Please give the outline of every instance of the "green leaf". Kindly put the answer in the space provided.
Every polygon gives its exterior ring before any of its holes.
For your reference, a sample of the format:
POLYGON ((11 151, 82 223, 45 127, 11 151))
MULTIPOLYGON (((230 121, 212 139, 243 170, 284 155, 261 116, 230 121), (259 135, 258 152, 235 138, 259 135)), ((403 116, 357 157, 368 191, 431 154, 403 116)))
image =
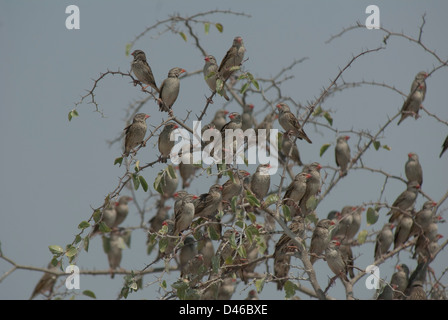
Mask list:
POLYGON ((148 190, 148 183, 146 181, 143 177, 144 176, 139 176, 139 180, 142 187, 145 192, 149 191, 148 190))
POLYGON ((268 196, 265 200, 264 202, 266 207, 268 207, 273 204, 278 202, 277 201, 279 200, 278 194, 274 193, 269 195, 268 196))
POLYGON ((59 255, 63 254, 64 252, 63 248, 57 245, 50 245, 49 247, 49 251, 50 250, 52 254, 59 255))
POLYGON ((187 37, 184 32, 181 32, 179 33, 181 37, 182 37, 185 42, 187 42, 187 37))
POLYGON ((171 178, 171 179, 175 179, 177 178, 174 168, 170 165, 168 165, 168 172, 171 178))
POLYGON ((284 216, 286 221, 292 220, 291 219, 291 210, 289 210, 289 206, 288 206, 284 204, 283 206, 282 204, 283 218, 284 216))
POLYGON ((66 256, 70 258, 71 257, 75 256, 78 252, 77 248, 75 247, 71 247, 65 254, 66 256))
POLYGON ((165 250, 168 244, 169 240, 168 238, 162 238, 161 240, 160 238, 159 245, 159 251, 163 253, 165 250))
POLYGON ((232 249, 236 249, 237 247, 236 242, 236 238, 235 233, 234 231, 231 235, 230 239, 229 240, 230 246, 231 244, 232 249))
POLYGON ((87 221, 83 221, 78 225, 78 229, 84 229, 90 227, 90 225, 87 221))
POLYGON ((217 28, 220 33, 224 32, 223 31, 223 25, 220 23, 216 23, 215 26, 217 28))
POLYGON ((212 258, 212 267, 213 273, 217 274, 219 272, 220 262, 220 257, 216 255, 215 254, 212 258))
POLYGON ((123 157, 119 157, 114 160, 114 165, 119 164, 119 166, 121 166, 123 159, 123 157))
POLYGON ((288 280, 287 280, 284 285, 284 289, 286 294, 285 298, 288 299, 292 298, 295 294, 296 290, 296 286, 295 284, 288 280))
POLYGON ((101 215, 102 215, 100 210, 98 209, 94 211, 93 216, 94 222, 97 223, 100 221, 101 217, 101 215))
POLYGON ((140 182, 138 178, 138 175, 134 173, 133 175, 132 173, 132 177, 134 186, 134 190, 138 190, 139 186, 140 186, 140 182))
POLYGON ((101 221, 99 224, 99 230, 104 233, 107 233, 111 231, 111 229, 109 227, 105 222, 101 221))
POLYGON ((322 114, 323 110, 321 106, 320 105, 314 110, 313 115, 314 116, 320 116, 318 115, 322 114))
POLYGON ((248 191, 246 196, 245 198, 247 199, 251 206, 253 206, 260 207, 261 205, 259 200, 253 195, 248 192, 250 191, 248 191))
POLYGON ((258 91, 260 89, 259 86, 258 82, 254 79, 252 80, 251 81, 251 82, 258 91))
POLYGON ((164 175, 163 176, 162 172, 159 172, 155 180, 153 185, 155 190, 161 194, 163 194, 163 185, 165 184, 164 175))
POLYGON ((379 141, 374 141, 373 143, 375 150, 378 150, 380 148, 381 144, 379 141))
POLYGON ((233 66, 228 70, 231 72, 235 71, 240 70, 240 66, 233 66))
POLYGON ((78 110, 73 110, 72 112, 74 117, 78 117, 79 115, 77 111, 78 110))
POLYGON ((316 197, 315 196, 311 196, 307 201, 306 203, 306 207, 312 211, 315 210, 318 204, 318 201, 316 197))
POLYGON ((260 293, 263 289, 265 282, 265 277, 264 277, 261 279, 256 280, 255 285, 258 293, 260 293))
POLYGON ((371 208, 371 207, 367 209, 367 214, 366 212, 367 218, 367 223, 368 225, 372 225, 376 223, 379 217, 379 213, 373 208, 371 208))
POLYGON ((140 162, 138 159, 135 163, 134 168, 135 172, 137 172, 141 169, 140 168, 139 166, 140 162))
POLYGON ((126 46, 125 51, 125 55, 128 56, 129 56, 132 45, 132 43, 127 43, 126 46))
POLYGON ((234 212, 236 212, 237 204, 238 196, 234 196, 233 198, 232 196, 231 203, 231 208, 232 212, 236 213, 234 212))
POLYGON ((250 83, 248 82, 246 82, 242 87, 240 91, 241 94, 244 94, 247 90, 249 87, 250 83))
POLYGON ((218 240, 220 239, 220 235, 216 232, 216 230, 213 226, 209 226, 208 229, 208 234, 210 239, 213 240, 218 240))
POLYGON ((84 295, 91 298, 96 299, 96 298, 95 294, 91 291, 89 290, 85 290, 81 293, 84 295))
POLYGON ((86 236, 83 241, 84 241, 84 249, 87 253, 88 252, 90 241, 90 240, 89 236, 86 236))
POLYGON ((249 219, 252 223, 255 223, 256 221, 256 215, 252 212, 248 212, 247 215, 249 219))
POLYGON ((74 243, 77 244, 82 240, 82 238, 79 234, 75 236, 75 238, 74 243))
POLYGON ((210 23, 207 22, 205 23, 204 24, 204 29, 206 36, 209 32, 210 26, 210 23))
POLYGON ((217 78, 216 81, 216 90, 218 93, 222 93, 223 88, 224 86, 224 82, 219 78, 217 78))
POLYGON ((387 145, 383 145, 382 148, 387 150, 390 151, 391 151, 391 147, 387 145))
POLYGON ((327 120, 330 125, 331 127, 333 123, 333 119, 330 114, 331 113, 326 112, 324 114, 324 118, 327 120))
POLYGON ((367 230, 363 230, 359 232, 357 240, 358 244, 362 244, 365 243, 368 233, 368 231, 367 230))
POLYGON ((245 258, 243 259, 247 258, 247 253, 244 245, 242 245, 238 247, 237 251, 240 257, 245 258))
POLYGON ((320 150, 320 157, 322 157, 322 156, 331 145, 331 144, 328 143, 323 145, 322 146, 320 150))
POLYGON ((167 287, 167 285, 166 280, 163 280, 160 284, 161 288, 166 289, 167 287))

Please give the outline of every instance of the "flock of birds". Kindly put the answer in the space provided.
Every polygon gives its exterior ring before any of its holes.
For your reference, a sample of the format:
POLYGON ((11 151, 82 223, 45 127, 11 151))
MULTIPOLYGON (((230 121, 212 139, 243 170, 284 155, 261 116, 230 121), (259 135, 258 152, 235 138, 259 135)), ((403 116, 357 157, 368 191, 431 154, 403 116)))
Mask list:
MULTIPOLYGON (((225 129, 271 129, 276 118, 284 131, 279 155, 284 164, 288 161, 303 168, 284 191, 281 203, 290 231, 302 240, 300 246, 285 231, 275 243, 276 219, 267 208, 266 199, 271 188, 270 164, 260 164, 253 174, 230 166, 223 166, 219 172, 218 182, 223 173, 229 178, 225 183, 214 183, 205 194, 195 195, 187 192, 199 168, 193 164, 180 163, 174 176, 165 171, 161 195, 156 212, 148 222, 148 247, 160 246, 155 262, 161 259, 175 259, 179 266, 180 276, 194 292, 190 298, 201 299, 230 299, 235 291, 238 277, 246 283, 257 276, 255 269, 262 262, 270 241, 274 242, 272 281, 276 281, 278 290, 282 290, 290 277, 291 258, 306 252, 312 265, 323 258, 337 278, 346 281, 354 277, 356 268, 352 251, 362 220, 363 206, 347 206, 338 211, 331 211, 325 219, 317 219, 311 202, 318 197, 321 187, 321 165, 317 162, 303 164, 296 143, 297 139, 312 143, 299 121, 286 103, 282 102, 257 125, 253 115, 254 105, 245 105, 242 113, 217 110, 212 121, 202 129, 217 129, 224 138, 225 129), (245 232, 238 231, 234 223, 242 212, 251 212, 265 218, 262 225, 255 218, 251 229, 243 218, 245 232), (165 205, 170 199, 174 199, 173 207, 165 205), (179 174, 182 187, 179 191, 179 174), (215 251, 215 241, 220 241, 215 251), (314 215, 315 219, 306 219, 314 215)), ((423 181, 423 172, 417 154, 409 153, 405 168, 407 187, 390 206, 390 221, 377 233, 375 249, 372 255, 374 261, 382 259, 393 249, 399 249, 413 237, 418 237, 413 250, 418 263, 418 272, 411 275, 407 266, 400 263, 390 282, 379 295, 378 299, 427 299, 422 287, 427 267, 439 248, 437 241, 443 236, 437 233, 440 216, 436 215, 437 204, 430 201, 425 202, 421 210, 415 213, 414 205, 423 181)), ((179 76, 186 71, 178 66, 171 69, 159 88, 143 51, 134 50, 131 70, 145 91, 149 86, 159 94, 157 101, 160 111, 171 113, 180 89, 179 76)), ((100 221, 109 228, 105 232, 97 223, 91 235, 102 233, 112 275, 120 266, 123 242, 120 238, 124 229, 120 227, 129 212, 128 203, 134 199, 122 195, 116 203, 106 204, 100 221)), ((235 37, 232 45, 218 67, 215 56, 206 55, 203 71, 205 81, 213 93, 217 93, 228 101, 225 82, 240 69, 246 51, 241 37, 235 37)), ((125 129, 125 144, 123 156, 137 155, 136 147, 144 145, 149 115, 139 112, 125 129)), ((418 117, 418 112, 425 97, 427 72, 419 72, 413 81, 409 95, 403 105, 398 125, 409 116, 418 117)), ((349 136, 339 136, 336 141, 335 158, 341 177, 346 176, 351 160, 349 136)), ((165 124, 158 141, 161 162, 166 162, 175 143, 169 139, 171 132, 178 128, 178 124, 171 121, 165 124)), ((45 274, 33 293, 32 298, 40 293, 51 292, 56 278, 45 274)), ((258 299, 257 291, 251 290, 246 299, 258 299)), ((448 147, 448 136, 443 145, 441 156, 448 147)), ((433 289, 433 293, 444 291, 433 289)), ((190 154, 181 156, 190 158, 190 154)))

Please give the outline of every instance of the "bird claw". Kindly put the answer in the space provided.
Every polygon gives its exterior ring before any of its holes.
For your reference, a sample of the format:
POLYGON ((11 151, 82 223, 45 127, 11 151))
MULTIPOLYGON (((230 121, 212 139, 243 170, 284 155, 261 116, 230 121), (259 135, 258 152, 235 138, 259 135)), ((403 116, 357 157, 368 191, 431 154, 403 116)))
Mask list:
POLYGON ((207 103, 209 104, 213 104, 214 103, 212 99, 213 98, 207 98, 207 103))
POLYGON ((135 86, 136 86, 141 82, 137 80, 133 80, 134 87, 135 86))

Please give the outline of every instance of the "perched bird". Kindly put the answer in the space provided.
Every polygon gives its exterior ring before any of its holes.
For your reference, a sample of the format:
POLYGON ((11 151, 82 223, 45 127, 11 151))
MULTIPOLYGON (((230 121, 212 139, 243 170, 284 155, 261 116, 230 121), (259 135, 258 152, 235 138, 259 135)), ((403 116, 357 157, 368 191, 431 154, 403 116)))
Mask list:
POLYGON ((244 299, 247 300, 259 300, 258 294, 256 290, 251 290, 248 292, 248 296, 244 299))
POLYGON ((360 206, 358 207, 352 207, 351 211, 346 214, 342 214, 342 218, 339 221, 334 230, 333 237, 334 237, 342 241, 347 241, 352 239, 360 229, 361 222, 362 216, 361 214, 364 208, 360 206))
POLYGON ((394 227, 394 224, 388 223, 386 223, 378 234, 376 238, 376 241, 374 255, 375 260, 378 260, 382 255, 387 253, 390 247, 394 241, 394 236, 392 231, 394 227))
POLYGON ((283 129, 287 132, 292 131, 295 136, 300 140, 305 139, 309 143, 313 143, 308 137, 304 131, 298 120, 294 114, 290 110, 289 106, 285 103, 280 103, 276 105, 279 110, 279 122, 283 129))
POLYGON ((330 269, 335 275, 348 282, 347 273, 347 267, 346 263, 342 257, 339 247, 342 244, 336 240, 331 240, 329 244, 325 250, 325 257, 328 265, 330 269))
POLYGON ((392 209, 388 213, 387 215, 391 215, 389 222, 392 223, 396 222, 401 215, 403 211, 408 211, 412 209, 416 200, 420 186, 417 181, 412 181, 407 183, 407 189, 399 195, 392 205, 392 209))
POLYGON ((213 184, 210 188, 208 193, 201 194, 198 199, 194 200, 195 216, 209 217, 215 213, 219 206, 222 200, 222 186, 218 184, 213 184))
POLYGON ((212 121, 212 122, 217 130, 221 131, 222 127, 227 123, 225 116, 229 113, 227 110, 218 109, 220 110, 217 110, 212 121))
POLYGON ((423 179, 422 168, 419 162, 419 158, 417 154, 413 153, 409 153, 408 156, 408 160, 405 165, 405 173, 408 181, 417 181, 420 186, 422 185, 423 179))
POLYGON ((306 188, 305 194, 304 194, 299 203, 301 210, 302 214, 308 214, 307 202, 311 197, 315 196, 320 192, 321 182, 321 178, 320 171, 322 167, 319 163, 313 162, 312 164, 304 166, 302 172, 311 174, 311 177, 307 179, 306 188))
POLYGON ((233 67, 239 67, 242 63, 246 49, 245 49, 243 41, 241 37, 238 36, 234 38, 232 46, 227 52, 220 64, 218 71, 220 76, 223 81, 226 81, 232 74, 235 70, 229 70, 233 67))
POLYGON ((226 181, 222 186, 222 201, 226 201, 230 202, 234 196, 238 196, 241 192, 243 187, 241 180, 245 177, 251 176, 249 172, 242 170, 240 170, 237 172, 232 173, 233 177, 233 180, 232 178, 226 181))
POLYGON ((313 265, 328 246, 330 241, 330 234, 329 230, 331 226, 335 224, 335 222, 331 220, 327 219, 321 219, 317 223, 312 235, 309 252, 311 256, 310 257, 310 261, 313 265))
POLYGON ((150 117, 150 116, 144 113, 139 113, 134 116, 132 124, 129 125, 124 129, 125 133, 125 150, 124 155, 126 158, 129 154, 134 148, 140 144, 144 144, 144 139, 147 130, 146 119, 150 117))
POLYGON ((185 238, 184 244, 180 249, 179 257, 179 261, 180 265, 179 265, 181 272, 182 275, 187 273, 187 268, 188 262, 194 258, 198 253, 196 248, 195 245, 195 241, 193 237, 189 236, 185 238))
POLYGON ((406 299, 407 300, 427 300, 425 291, 424 291, 422 282, 420 281, 414 281, 411 286, 409 294, 406 299))
MULTIPOLYGON (((293 248, 300 253, 303 251, 303 248, 297 246, 294 241, 290 238, 288 234, 284 233, 279 239, 275 246, 274 257, 274 274, 277 279, 277 289, 282 290, 284 285, 287 280, 288 275, 290 268, 290 264, 291 256, 287 254, 293 248)), ((305 232, 304 221, 302 217, 298 215, 293 218, 289 227, 290 231, 298 237, 303 240, 305 232)))
POLYGON ((118 227, 126 218, 129 212, 129 208, 128 203, 129 201, 133 201, 133 198, 129 196, 121 196, 119 199, 115 204, 116 218, 114 224, 113 222, 113 227, 118 227))
POLYGON ((280 154, 283 158, 288 158, 288 157, 295 163, 300 166, 304 165, 303 164, 301 160, 298 148, 296 143, 294 143, 294 137, 292 132, 288 131, 283 134, 281 146, 280 154))
MULTIPOLYGON (((310 173, 302 172, 295 176, 293 180, 286 190, 283 198, 283 202, 290 207, 290 212, 295 213, 299 208, 298 204, 304 196, 306 192, 307 186, 307 182, 312 176, 310 173)), ((301 213, 304 214, 304 212, 301 213)), ((295 214, 292 215, 295 216, 295 214)))
POLYGON ((119 232, 117 231, 112 231, 110 234, 110 238, 103 237, 103 245, 105 240, 108 245, 104 245, 105 249, 107 255, 111 274, 111 278, 114 278, 114 272, 118 267, 119 269, 122 258, 123 241, 119 232))
POLYGON ((158 147, 159 151, 161 154, 161 162, 166 163, 168 158, 170 157, 171 150, 174 146, 175 145, 175 141, 170 139, 171 133, 180 126, 173 122, 168 122, 170 123, 165 124, 164 128, 160 134, 159 136, 158 143, 158 147))
POLYGON ((197 254, 191 259, 190 259, 185 267, 183 272, 181 273, 181 277, 189 280, 189 286, 192 287, 196 286, 201 280, 205 274, 207 270, 204 266, 204 263, 202 254, 197 254))
POLYGON ((415 247, 413 256, 414 260, 418 255, 418 262, 420 263, 425 262, 429 260, 431 262, 434 257, 434 255, 439 248, 438 240, 444 237, 440 234, 435 235, 435 239, 431 240, 424 234, 423 234, 418 237, 415 247))
POLYGON ((162 188, 163 193, 162 197, 164 200, 169 198, 173 196, 177 189, 178 183, 179 183, 178 178, 178 176, 175 172, 175 178, 172 178, 168 171, 164 171, 163 173, 164 177, 162 180, 161 188, 162 188))
POLYGON ((439 156, 439 158, 441 158, 443 154, 448 148, 448 136, 447 136, 442 146, 442 150, 439 156))
POLYGON ((344 177, 347 173, 347 168, 350 161, 350 148, 347 142, 348 141, 350 137, 348 136, 341 136, 337 138, 337 143, 335 149, 335 158, 337 166, 339 166, 341 170, 340 174, 344 177))
MULTIPOLYGON (((41 294, 45 295, 47 292, 49 298, 51 297, 55 283, 56 283, 58 276, 50 273, 45 272, 43 275, 40 279, 36 285, 30 298, 30 300, 34 299, 37 295, 41 294)), ((55 266, 50 262, 47 267, 48 270, 54 272, 61 271, 60 268, 61 264, 59 261, 55 266)))
POLYGON ((402 115, 398 123, 398 125, 406 118, 411 115, 414 115, 417 120, 419 110, 421 105, 425 98, 426 90, 426 85, 425 80, 428 76, 427 72, 421 71, 415 77, 412 83, 410 92, 402 107, 401 111, 402 115))
POLYGON ((114 205, 112 205, 112 202, 107 202, 102 210, 102 214, 101 219, 97 224, 96 223, 90 236, 91 237, 92 237, 103 231, 100 231, 100 224, 101 222, 111 229, 113 228, 116 220, 117 214, 116 210, 114 205))
MULTIPOLYGON (((209 55, 204 58, 205 64, 203 68, 203 72, 204 78, 207 84, 211 90, 212 92, 216 92, 216 82, 219 76, 217 63, 215 58, 213 55, 209 55)), ((226 93, 225 87, 223 84, 221 91, 217 93, 221 94, 228 102, 230 100, 226 93)))
POLYGON ((204 233, 201 239, 199 240, 198 245, 198 253, 202 254, 204 259, 204 264, 207 269, 210 269, 212 265, 212 258, 214 257, 215 253, 213 243, 211 239, 209 237, 207 233, 204 233))
POLYGON ((411 215, 407 213, 403 213, 400 217, 394 236, 394 249, 395 249, 404 244, 409 238, 411 233, 411 229, 413 224, 413 220, 411 215))
POLYGON ((250 188, 251 190, 258 199, 263 200, 264 198, 267 194, 269 190, 270 186, 270 178, 269 169, 271 168, 270 164, 260 164, 257 168, 255 173, 252 176, 250 182, 250 188))
POLYGON ((236 279, 232 277, 228 277, 224 279, 219 287, 217 295, 216 300, 230 300, 235 291, 236 287, 236 279))
POLYGON ((397 271, 392 275, 391 279, 390 284, 396 286, 396 288, 394 292, 394 299, 400 299, 404 297, 404 293, 408 285, 409 277, 409 269, 407 265, 405 264, 401 264, 396 266, 397 271))
POLYGON ((186 72, 184 69, 177 67, 170 69, 168 73, 168 77, 163 81, 160 88, 160 92, 158 101, 159 105, 159 111, 171 112, 173 104, 174 104, 178 96, 180 88, 180 82, 179 77, 182 73, 186 72))
POLYGON ((182 179, 182 188, 186 188, 190 186, 191 181, 190 181, 193 176, 194 176, 196 171, 198 168, 193 163, 193 155, 192 153, 188 153, 186 154, 182 154, 181 161, 179 164, 179 172, 182 179))
POLYGON ((255 119, 254 121, 253 113, 254 105, 252 104, 248 104, 243 107, 242 120, 242 128, 241 128, 243 131, 249 129, 249 128, 253 128, 255 119))
POLYGON ((342 217, 341 212, 340 212, 336 210, 333 210, 328 213, 327 218, 328 219, 334 222, 335 225, 342 217))
POLYGON ((381 292, 378 296, 376 300, 392 300, 393 298, 393 290, 397 289, 395 285, 393 286, 386 284, 383 288, 381 292))
POLYGON ((426 201, 423 205, 422 209, 415 214, 413 227, 412 228, 411 235, 417 235, 421 234, 426 230, 427 230, 431 223, 432 223, 434 216, 433 209, 437 204, 436 202, 430 201, 426 201))
POLYGON ((172 208, 169 206, 159 206, 157 211, 155 215, 149 220, 150 228, 149 226, 149 231, 153 233, 159 231, 162 227, 163 222, 168 218, 168 211, 172 208))
POLYGON ((342 244, 339 246, 339 250, 344 261, 347 267, 347 271, 349 276, 353 279, 355 277, 354 270, 354 259, 352 249, 350 244, 342 244))
POLYGON ((194 199, 195 200, 199 198, 195 195, 186 194, 177 199, 175 203, 174 222, 174 228, 173 235, 179 235, 183 231, 189 228, 195 214, 195 207, 193 203, 194 199))
POLYGON ((141 89, 145 90, 149 85, 158 92, 160 92, 156 84, 151 68, 147 62, 145 53, 141 50, 136 50, 131 54, 134 58, 131 64, 131 70, 140 82, 141 82, 147 85, 141 89))
POLYGON ((260 130, 266 130, 266 141, 270 141, 270 129, 273 129, 273 122, 278 118, 278 114, 277 114, 274 112, 269 112, 265 117, 262 122, 261 122, 257 125, 255 131, 258 139, 259 131, 260 130))
POLYGON ((236 112, 233 112, 229 114, 230 121, 228 122, 223 126, 222 127, 220 131, 223 138, 224 140, 225 130, 230 129, 234 130, 243 128, 242 127, 242 119, 240 114, 236 112))

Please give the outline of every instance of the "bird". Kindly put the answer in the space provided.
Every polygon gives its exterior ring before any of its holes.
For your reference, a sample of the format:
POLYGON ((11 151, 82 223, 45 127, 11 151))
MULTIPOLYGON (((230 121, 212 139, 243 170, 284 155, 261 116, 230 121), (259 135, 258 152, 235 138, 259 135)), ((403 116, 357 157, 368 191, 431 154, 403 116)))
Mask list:
POLYGON ((448 136, 447 136, 442 145, 442 150, 439 156, 439 158, 441 158, 443 154, 448 148, 448 136))
POLYGON ((189 187, 192 179, 191 179, 195 174, 196 170, 197 171, 198 167, 193 164, 193 154, 189 152, 190 153, 184 154, 183 153, 181 157, 181 161, 179 164, 179 172, 182 179, 182 188, 186 188, 189 187))
POLYGON ((225 130, 230 129, 234 130, 241 129, 242 125, 242 120, 241 115, 237 112, 233 112, 229 114, 230 121, 228 122, 224 125, 222 127, 220 130, 221 134, 223 137, 224 139, 225 131, 225 130))
POLYGON ((418 255, 418 261, 419 263, 429 261, 427 260, 431 261, 434 257, 434 255, 439 248, 438 241, 440 239, 444 237, 440 234, 435 235, 435 239, 431 240, 424 234, 423 234, 419 236, 418 237, 417 242, 416 242, 414 250, 414 255, 411 257, 415 259, 418 255))
POLYGON ((393 298, 393 289, 394 291, 396 286, 392 286, 387 284, 385 284, 381 292, 378 296, 376 300, 392 300, 393 298))
POLYGON ((182 275, 187 273, 187 266, 189 261, 191 260, 198 254, 197 249, 195 245, 195 241, 193 237, 189 236, 187 236, 184 241, 184 245, 180 248, 179 259, 179 267, 182 275))
POLYGON ((422 168, 419 162, 419 158, 417 154, 412 152, 408 154, 408 160, 405 165, 405 172, 408 182, 413 181, 417 181, 420 186, 421 186, 423 181, 423 177, 422 168))
POLYGON ((171 208, 171 206, 167 206, 159 205, 156 214, 149 220, 150 228, 149 226, 149 231, 153 233, 157 232, 162 228, 162 224, 168 217, 168 212, 171 208))
POLYGON ((309 252, 310 254, 310 261, 313 265, 319 258, 319 257, 325 250, 328 246, 330 241, 330 235, 329 228, 335 224, 335 222, 329 219, 320 219, 317 223, 312 235, 309 252))
POLYGON ((426 90, 426 84, 425 80, 428 76, 427 72, 421 71, 415 77, 412 83, 410 92, 405 101, 402 107, 401 112, 401 117, 398 123, 398 125, 406 118, 411 115, 415 115, 416 120, 417 119, 419 110, 421 105, 425 98, 426 90))
POLYGON ((406 300, 427 300, 425 291, 424 291, 422 282, 420 281, 414 281, 411 286, 409 294, 406 298, 406 300))
POLYGON ((269 191, 271 178, 269 172, 271 166, 268 162, 268 164, 260 164, 257 168, 255 173, 251 176, 250 185, 250 189, 259 200, 263 200, 269 191))
MULTIPOLYGON (((288 275, 290 268, 290 264, 291 256, 287 254, 291 249, 295 248, 297 252, 301 253, 304 249, 299 246, 299 248, 286 232, 284 232, 277 242, 275 246, 274 257, 274 274, 277 279, 277 289, 282 290, 284 285, 287 280, 288 275)), ((292 233, 298 237, 303 240, 305 232, 304 221, 302 217, 298 215, 294 217, 290 224, 289 228, 292 233)))
POLYGON ((354 270, 354 259, 352 249, 350 244, 342 244, 339 246, 339 250, 344 261, 347 267, 347 271, 349 276, 353 279, 355 277, 354 270))
POLYGON ((164 127, 162 131, 159 136, 158 143, 158 147, 159 151, 161 154, 161 162, 166 163, 168 158, 170 157, 170 155, 171 151, 175 144, 174 138, 173 136, 173 140, 170 139, 172 132, 179 127, 176 123, 172 122, 168 122, 164 127))
POLYGON ((243 106, 242 121, 242 126, 241 128, 243 131, 248 129, 253 128, 254 124, 254 119, 253 115, 254 105, 252 104, 247 104, 243 106))
POLYGON ((339 166, 341 170, 339 175, 343 176, 347 175, 347 169, 348 165, 350 162, 350 148, 347 142, 350 138, 349 136, 341 136, 337 138, 337 143, 335 149, 335 158, 337 166, 339 166))
POLYGON ((410 236, 413 223, 413 219, 411 215, 408 213, 403 213, 400 217, 394 236, 394 249, 395 249, 402 245, 408 240, 410 236))
POLYGON ((412 181, 407 183, 407 189, 400 194, 396 199, 392 205, 391 210, 386 214, 391 216, 388 222, 393 223, 398 220, 401 215, 403 211, 408 211, 412 209, 416 200, 418 193, 418 189, 420 189, 420 186, 417 181, 412 181))
POLYGON ((197 285, 201 280, 205 274, 207 270, 204 266, 204 263, 202 254, 197 254, 191 259, 190 259, 185 267, 183 272, 181 273, 181 277, 188 280, 189 287, 193 287, 197 285))
POLYGON ((291 131, 290 131, 283 133, 282 139, 280 153, 283 159, 288 158, 289 158, 295 163, 300 166, 304 166, 301 160, 298 148, 296 143, 294 143, 294 137, 291 131), (292 147, 292 152, 291 150, 292 147))
POLYGON ((167 170, 164 170, 163 173, 164 176, 161 182, 161 188, 163 193, 162 195, 162 199, 165 200, 173 196, 177 189, 178 183, 179 183, 177 174, 175 172, 175 176, 173 179, 167 170))
POLYGON ((222 191, 223 187, 218 184, 213 184, 210 188, 208 193, 201 194, 198 199, 195 199, 193 203, 195 208, 195 216, 208 217, 214 214, 218 208, 222 200, 222 191))
POLYGON ((283 129, 287 132, 292 131, 295 136, 300 140, 304 139, 311 144, 312 142, 308 137, 304 131, 298 120, 294 114, 290 110, 289 106, 285 103, 280 103, 276 105, 279 110, 279 116, 278 120, 283 129))
POLYGON ((270 141, 270 130, 273 129, 273 122, 278 118, 278 114, 277 114, 274 112, 269 112, 265 117, 262 122, 261 122, 257 125, 255 131, 258 139, 259 131, 260 130, 266 130, 266 141, 270 141))
POLYGON ((221 283, 218 290, 216 300, 230 300, 235 291, 236 287, 236 279, 231 276, 230 277, 226 277, 221 283))
POLYGON ((172 111, 172 107, 176 100, 177 100, 180 88, 180 83, 179 76, 183 73, 187 71, 179 67, 175 67, 170 69, 168 73, 168 77, 163 81, 160 87, 159 99, 158 100, 159 106, 159 110, 171 113, 172 111))
POLYGON ((229 111, 221 109, 220 109, 218 110, 217 110, 212 121, 212 122, 217 130, 220 131, 221 131, 222 127, 227 123, 225 116, 229 113, 229 111))
POLYGON ((325 257, 328 265, 330 269, 335 275, 348 282, 347 273, 347 267, 346 263, 342 257, 339 247, 342 244, 336 240, 331 240, 329 244, 325 250, 325 257))
POLYGON ((207 269, 210 269, 212 265, 212 260, 215 255, 215 253, 213 243, 207 233, 204 233, 198 243, 198 253, 202 254, 204 259, 204 264, 207 269))
MULTIPOLYGON (((52 294, 54 286, 56 283, 58 276, 47 272, 45 272, 36 285, 34 289, 30 298, 30 300, 34 299, 37 295, 41 294, 46 295, 44 294, 48 293, 48 297, 50 298, 52 294)), ((51 261, 46 268, 50 271, 54 272, 61 271, 61 263, 62 262, 58 261, 55 266, 51 261)))
POLYGON ((116 215, 115 222, 113 223, 113 227, 118 227, 126 218, 129 212, 129 208, 128 203, 129 201, 133 201, 133 198, 129 196, 121 196, 118 201, 118 202, 115 203, 115 207, 116 215))
POLYGON ((397 271, 392 275, 390 283, 393 287, 395 284, 396 288, 394 292, 394 299, 400 299, 404 297, 404 293, 408 285, 409 277, 409 269, 407 265, 403 263, 396 266, 397 271))
POLYGON ((184 194, 177 198, 174 206, 175 208, 174 224, 174 228, 173 235, 177 236, 183 231, 189 228, 192 221, 195 215, 195 207, 193 203, 194 200, 198 199, 197 195, 184 194))
POLYGON ((147 130, 146 119, 150 117, 150 116, 144 113, 139 113, 134 116, 132 124, 129 125, 124 129, 125 133, 125 147, 124 156, 128 158, 130 151, 140 144, 145 145, 144 140, 145 135, 147 130))
POLYGON ((220 64, 218 69, 219 75, 224 82, 233 74, 234 70, 230 70, 234 67, 238 67, 242 64, 246 50, 244 46, 243 39, 239 36, 234 38, 232 46, 227 52, 220 64))
POLYGON ((245 300, 259 300, 259 298, 258 294, 256 290, 250 290, 248 293, 247 298, 246 296, 245 300))
POLYGON ((362 216, 361 214, 364 208, 360 206, 357 207, 355 206, 351 208, 350 212, 346 214, 342 214, 342 218, 339 221, 334 230, 333 237, 345 242, 351 240, 356 234, 360 228, 362 216))
MULTIPOLYGON (((214 56, 212 55, 208 55, 203 59, 205 60, 205 64, 203 68, 203 72, 204 78, 207 84, 211 90, 213 92, 217 92, 216 83, 217 79, 219 79, 218 67, 217 62, 214 56)), ((221 90, 217 93, 221 95, 228 101, 230 100, 226 92, 224 84, 221 89, 221 90)))
POLYGON ((434 217, 433 208, 437 206, 437 203, 432 201, 426 201, 423 205, 422 209, 415 214, 414 221, 411 232, 411 235, 417 235, 421 234, 426 230, 427 230, 430 224, 431 224, 434 217))
POLYGON ((118 268, 120 268, 122 258, 123 240, 121 237, 120 232, 116 231, 112 231, 110 234, 110 238, 103 237, 103 246, 105 249, 109 263, 111 278, 114 278, 114 271, 118 268), (106 241, 108 245, 104 245, 104 241, 106 241))
POLYGON ((249 172, 243 170, 239 170, 239 171, 232 173, 232 178, 231 178, 225 182, 222 186, 222 201, 226 201, 230 202, 231 201, 233 197, 238 196, 241 192, 243 188, 242 182, 240 181, 245 177, 250 176, 249 172), (241 175, 241 179, 240 178, 241 175))
POLYGON ((311 174, 311 177, 307 179, 306 188, 305 194, 304 194, 299 203, 301 210, 302 214, 307 214, 308 212, 307 203, 310 198, 316 196, 320 191, 321 182, 320 180, 321 178, 320 171, 322 167, 319 163, 314 162, 309 165, 304 166, 302 172, 311 174))
POLYGON ((136 50, 131 54, 134 58, 131 64, 131 70, 140 82, 147 85, 141 89, 144 90, 150 85, 158 94, 159 90, 156 84, 155 79, 150 66, 147 61, 145 53, 141 50, 136 50))
POLYGON ((395 226, 394 224, 390 223, 386 223, 378 234, 376 238, 376 241, 374 253, 374 260, 378 260, 382 255, 387 253, 390 247, 394 241, 394 236, 393 231, 392 231, 395 226))
MULTIPOLYGON (((295 176, 294 179, 287 188, 283 197, 283 202, 290 207, 290 211, 294 213, 294 212, 298 211, 299 208, 298 204, 304 196, 306 192, 307 186, 307 181, 313 176, 309 173, 301 172, 295 176)), ((301 213, 304 214, 304 212, 301 213)), ((295 214, 292 215, 295 216, 295 214)))

